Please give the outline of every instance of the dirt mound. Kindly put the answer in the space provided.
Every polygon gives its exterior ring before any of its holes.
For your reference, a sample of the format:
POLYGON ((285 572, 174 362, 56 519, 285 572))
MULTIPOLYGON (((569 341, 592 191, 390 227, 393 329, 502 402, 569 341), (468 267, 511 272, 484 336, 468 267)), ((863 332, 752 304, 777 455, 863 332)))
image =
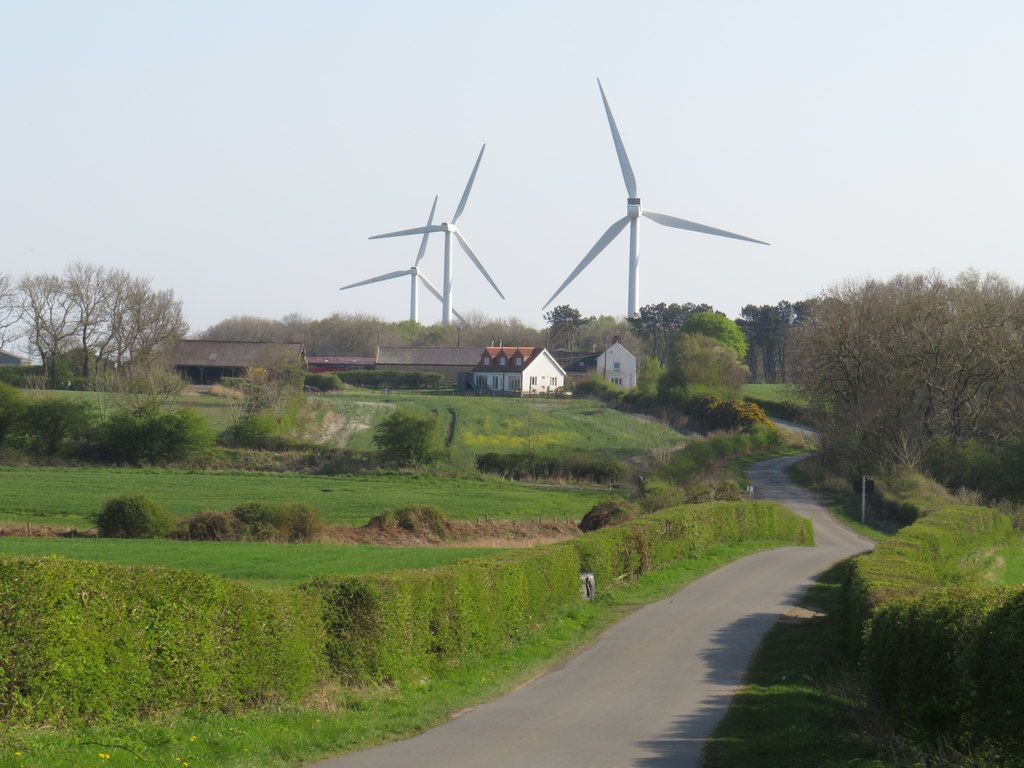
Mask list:
POLYGON ((429 505, 414 505, 387 512, 374 517, 366 524, 366 528, 377 530, 385 530, 393 528, 398 528, 412 535, 422 537, 431 537, 441 540, 447 540, 452 532, 452 525, 444 511, 437 507, 429 505))
POLYGON ((584 532, 594 531, 604 527, 628 521, 638 516, 638 511, 635 505, 625 500, 617 498, 610 498, 601 501, 588 511, 579 524, 579 529, 584 532))

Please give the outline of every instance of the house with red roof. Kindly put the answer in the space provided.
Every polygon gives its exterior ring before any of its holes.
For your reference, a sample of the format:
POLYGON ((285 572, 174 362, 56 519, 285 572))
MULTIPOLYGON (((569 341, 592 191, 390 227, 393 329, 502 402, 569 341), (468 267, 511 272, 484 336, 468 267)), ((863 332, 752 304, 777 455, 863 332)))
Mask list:
POLYGON ((566 373, 554 356, 543 347, 491 346, 484 348, 477 364, 472 371, 472 387, 476 392, 512 395, 542 394, 556 391, 565 385, 566 373))

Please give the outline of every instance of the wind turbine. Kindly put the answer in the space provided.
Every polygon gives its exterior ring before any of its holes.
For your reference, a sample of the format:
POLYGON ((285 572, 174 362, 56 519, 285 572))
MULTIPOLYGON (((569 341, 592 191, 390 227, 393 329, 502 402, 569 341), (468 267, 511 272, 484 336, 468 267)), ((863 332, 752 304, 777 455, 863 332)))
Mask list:
POLYGON ((639 245, 638 241, 640 216, 644 216, 659 224, 670 227, 768 245, 762 241, 679 218, 642 209, 635 177, 602 86, 598 78, 598 84, 627 192, 627 215, 613 223, 598 240, 578 265, 544 306, 545 309, 618 235, 629 224, 630 231, 628 294, 628 317, 636 316, 639 300, 639 245))
MULTIPOLYGON (((429 292, 433 294, 438 300, 444 302, 441 294, 419 270, 419 265, 425 254, 428 234, 424 233, 422 238, 417 256, 413 266, 409 269, 396 271, 354 283, 343 287, 338 290, 343 290, 406 276, 410 276, 410 320, 418 323, 418 283, 422 282, 429 292)), ((428 218, 427 227, 431 227, 438 199, 436 195, 428 218)), ((464 319, 453 310, 453 314, 461 321, 464 319)))
MULTIPOLYGON (((444 222, 439 225, 428 224, 427 226, 373 236, 368 239, 377 239, 422 234, 424 244, 428 235, 435 232, 444 232, 444 268, 442 325, 447 326, 451 324, 451 319, 454 312, 452 305, 453 282, 452 275, 452 238, 453 234, 462 249, 477 268, 502 299, 505 297, 485 269, 456 225, 466 206, 482 157, 486 145, 483 145, 474 166, 461 199, 450 222, 444 222)), ((425 246, 421 243, 421 250, 425 246)))

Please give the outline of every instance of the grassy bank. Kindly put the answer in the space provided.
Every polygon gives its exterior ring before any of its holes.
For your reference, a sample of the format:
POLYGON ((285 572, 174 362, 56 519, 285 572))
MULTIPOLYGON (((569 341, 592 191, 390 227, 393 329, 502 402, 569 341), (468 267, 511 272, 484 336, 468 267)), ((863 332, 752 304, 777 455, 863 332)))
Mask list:
POLYGON ((0 537, 0 555, 61 556, 75 559, 126 565, 151 565, 185 569, 268 586, 293 585, 320 575, 359 574, 443 565, 464 558, 495 554, 501 550, 490 548, 395 547, 361 545, 311 544, 287 544, 252 542, 198 542, 163 540, 74 539, 47 537, 0 537))
POLYGON ((268 708, 237 715, 186 713, 147 721, 59 730, 16 727, 0 733, 0 765, 67 768, 89 765, 136 766, 141 764, 207 766, 226 768, 294 766, 330 754, 364 748, 379 742, 409 736, 447 719, 454 712, 501 694, 566 658, 576 649, 593 639, 601 630, 638 607, 668 595, 690 581, 738 557, 772 546, 771 541, 716 546, 699 555, 643 575, 592 603, 578 603, 525 634, 507 653, 478 660, 437 678, 394 687, 348 689, 327 686, 302 705, 268 708))
POLYGON ((277 503, 305 503, 320 508, 324 522, 360 526, 376 514, 408 504, 431 504, 443 508, 451 518, 473 520, 486 516, 492 519, 579 518, 608 492, 591 489, 529 486, 493 480, 427 477, 405 475, 313 476, 283 474, 194 472, 159 469, 69 468, 27 468, 0 468, 0 522, 49 524, 83 528, 91 527, 90 519, 110 497, 126 493, 142 493, 161 503, 177 518, 210 509, 227 510, 242 502, 256 500, 277 503))

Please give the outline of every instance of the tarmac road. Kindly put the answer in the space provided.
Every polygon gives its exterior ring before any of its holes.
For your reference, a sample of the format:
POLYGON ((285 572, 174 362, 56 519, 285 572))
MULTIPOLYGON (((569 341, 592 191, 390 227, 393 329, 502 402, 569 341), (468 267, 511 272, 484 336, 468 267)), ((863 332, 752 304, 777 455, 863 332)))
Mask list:
POLYGON ((872 544, 836 522, 812 494, 791 483, 783 470, 801 457, 787 457, 759 462, 747 471, 759 497, 775 500, 813 521, 816 547, 790 547, 753 554, 714 571, 660 602, 645 606, 608 629, 596 642, 559 668, 502 697, 475 708, 446 723, 414 737, 317 763, 315 768, 512 768, 697 767, 705 741, 724 713, 763 635, 810 585, 815 577, 834 563, 870 548, 872 544))

